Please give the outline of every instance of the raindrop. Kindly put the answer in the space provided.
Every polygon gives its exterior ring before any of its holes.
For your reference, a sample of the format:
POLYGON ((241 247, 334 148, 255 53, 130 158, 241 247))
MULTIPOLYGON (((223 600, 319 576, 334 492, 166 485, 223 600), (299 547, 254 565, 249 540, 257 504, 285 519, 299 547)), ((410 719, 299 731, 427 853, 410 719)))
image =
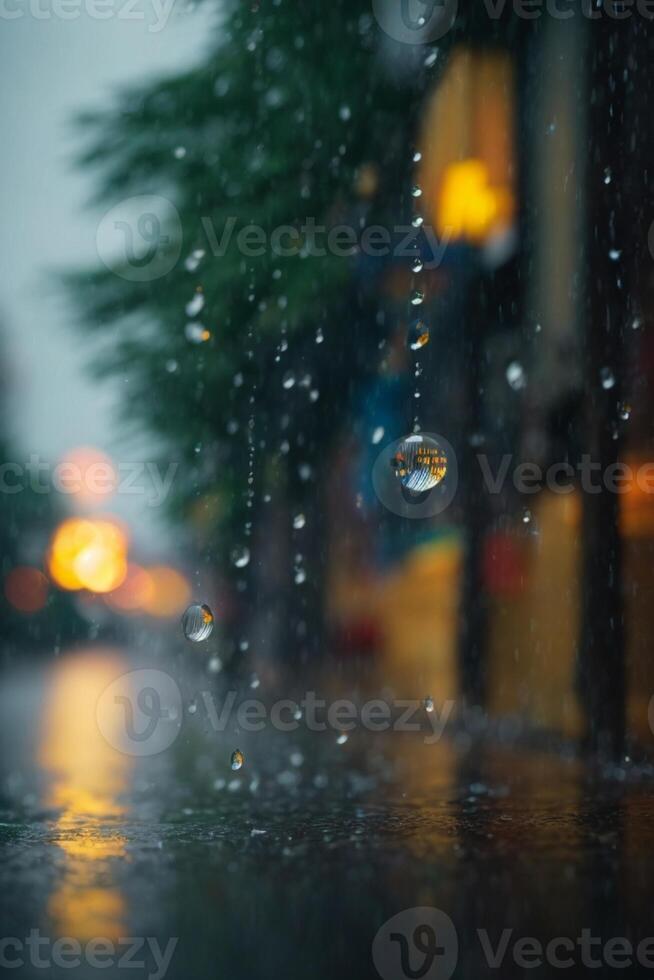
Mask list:
POLYGON ((621 419, 625 421, 629 420, 631 415, 632 409, 631 405, 627 402, 620 402, 618 407, 619 411, 619 415, 621 419))
POLYGON ((176 159, 182 159, 186 156, 186 152, 187 152, 185 147, 180 145, 175 148, 173 152, 176 159))
POLYGON ((304 583, 307 577, 306 572, 303 568, 296 568, 294 578, 294 582, 299 585, 304 583))
POLYGON ((197 711, 197 704, 194 700, 188 705, 188 710, 189 714, 195 714, 197 711))
POLYGON ((609 258, 614 262, 618 261, 622 253, 622 249, 613 249, 609 250, 609 258))
POLYGON ((415 215, 412 220, 412 225, 414 228, 418 228, 422 226, 424 222, 424 218, 420 215, 415 215))
POLYGON ((198 267, 202 259, 205 255, 205 251, 202 249, 194 249, 185 260, 185 267, 187 271, 194 272, 198 267))
POLYGON ((410 325, 408 335, 408 342, 411 350, 416 351, 427 345, 430 338, 429 326, 421 319, 417 319, 410 325))
POLYGON ((347 105, 342 105, 339 110, 339 116, 342 121, 346 121, 350 120, 351 116, 351 108, 347 105))
POLYGON ((205 304, 205 300, 204 296, 201 292, 197 292, 187 304, 185 308, 187 316, 192 317, 197 315, 203 308, 205 304))
POLYGON ((242 752, 237 749, 232 753, 230 761, 231 768, 233 771, 237 771, 241 769, 244 763, 244 756, 242 752))
POLYGON ((293 371, 287 371, 283 377, 282 384, 284 389, 289 390, 293 388, 296 380, 293 371))
POLYGON ((425 435, 414 434, 403 439, 391 460, 391 466, 403 487, 413 493, 419 494, 436 487, 445 477, 447 470, 447 458, 445 453, 434 439, 425 435))
POLYGON ((412 291, 410 299, 411 304, 415 306, 421 305, 424 300, 424 293, 420 290, 417 289, 412 291))
POLYGON ((532 519, 532 514, 529 508, 524 508, 522 515, 522 523, 527 524, 531 523, 532 519))
POLYGON ((257 674, 253 672, 250 682, 250 689, 257 689, 260 685, 260 680, 257 674))
POLYGON ((606 185, 610 184, 612 179, 612 173, 610 168, 606 167, 604 170, 603 180, 606 185))
POLYGON ((234 565, 238 568, 244 568, 250 563, 250 550, 246 547, 240 547, 234 549, 232 552, 232 560, 234 565))
POLYGON ((316 333, 315 340, 316 344, 322 344, 324 341, 324 334, 322 328, 318 328, 316 333))
POLYGON ((200 344, 207 341, 211 338, 211 334, 209 330, 197 321, 186 323, 184 332, 187 340, 191 343, 196 344, 200 344))
POLYGON ((209 661, 207 666, 210 673, 219 673, 222 669, 222 662, 220 658, 214 655, 209 661))
POLYGON ((290 756, 290 760, 289 760, 294 767, 301 767, 304 761, 304 757, 300 751, 293 751, 290 756))
POLYGON ((302 529, 306 523, 306 519, 304 514, 299 513, 294 516, 293 521, 293 528, 297 530, 298 529, 302 529))
POLYGON ((434 710, 434 702, 432 696, 427 696, 424 700, 423 704, 425 709, 428 713, 432 713, 434 710))
POLYGON ((416 274, 421 272, 424 267, 424 263, 420 257, 413 258, 412 267, 412 272, 416 274))
POLYGON ((212 633, 214 622, 214 617, 212 612, 208 605, 204 604, 193 604, 187 608, 182 618, 182 626, 185 637, 193 642, 200 642, 208 638, 212 633))
POLYGON ((165 365, 167 373, 175 373, 178 368, 178 362, 174 359, 170 359, 166 361, 165 365))
POLYGON ((422 190, 418 185, 414 185, 411 190, 411 194, 413 198, 418 198, 422 196, 422 190))
POLYGON ((424 67, 431 68, 436 63, 438 56, 438 50, 434 50, 427 55, 424 61, 424 67))
POLYGON ((372 444, 377 445, 382 439, 384 435, 385 431, 384 427, 379 426, 374 429, 372 436, 372 444))
POLYGON ((611 390, 615 385, 616 381, 614 373, 610 367, 603 367, 600 372, 600 379, 603 390, 611 390))
POLYGON ((422 159, 422 153, 419 151, 415 151, 412 158, 414 163, 420 162, 422 159))
POLYGON ((337 737, 336 741, 338 745, 342 745, 346 743, 348 740, 348 734, 344 732, 343 732, 337 737))
POLYGON ((517 361, 511 361, 506 368, 506 375, 507 381, 511 388, 516 391, 522 390, 526 385, 527 381, 525 372, 523 366, 517 361))

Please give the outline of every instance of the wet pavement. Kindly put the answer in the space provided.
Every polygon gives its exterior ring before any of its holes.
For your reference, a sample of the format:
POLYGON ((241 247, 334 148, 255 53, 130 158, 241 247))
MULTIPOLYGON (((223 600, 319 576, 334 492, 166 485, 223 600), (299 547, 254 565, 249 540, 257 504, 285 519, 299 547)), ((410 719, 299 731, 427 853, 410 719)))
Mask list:
POLYGON ((13 941, 1 950, 14 977, 166 977, 182 980, 219 977, 355 978, 458 977, 586 976, 654 975, 654 899, 654 795, 651 781, 625 770, 599 781, 574 759, 445 737, 431 745, 418 733, 354 731, 343 745, 329 732, 215 732, 196 707, 170 749, 148 757, 120 753, 97 733, 96 697, 128 664, 120 652, 87 651, 46 670, 10 674, 0 698, 4 755, 12 763, 3 770, 0 822, 2 936, 13 941), (243 769, 232 773, 228 761, 237 744, 246 754, 243 769), (53 944, 70 936, 80 947, 53 944), (33 929, 41 943, 27 942, 33 929))

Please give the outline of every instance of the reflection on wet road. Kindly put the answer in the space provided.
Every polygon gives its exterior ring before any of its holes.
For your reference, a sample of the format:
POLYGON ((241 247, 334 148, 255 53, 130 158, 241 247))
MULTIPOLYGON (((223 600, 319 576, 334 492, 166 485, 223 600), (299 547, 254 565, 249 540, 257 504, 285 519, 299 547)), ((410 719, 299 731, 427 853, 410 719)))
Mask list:
MULTIPOLYGON (((116 955, 100 969, 83 956, 78 967, 36 968, 25 951, 16 977, 122 977, 118 952, 125 937, 142 937, 140 976, 163 976, 147 941, 155 939, 160 951, 177 938, 164 974, 172 980, 209 977, 259 977, 320 978, 377 976, 371 953, 373 938, 386 920, 407 908, 430 907, 442 910, 453 922, 458 940, 456 978, 524 976, 513 946, 520 937, 536 937, 543 945, 555 937, 577 938, 585 928, 606 940, 622 936, 634 943, 654 934, 651 893, 654 864, 654 801, 649 787, 630 779, 595 785, 578 763, 557 757, 497 748, 460 750, 448 739, 429 746, 411 733, 355 733, 341 746, 329 734, 264 732, 244 739, 231 728, 218 734, 199 721, 186 726, 174 746, 157 756, 136 759, 116 751, 98 734, 94 710, 101 691, 126 668, 126 657, 112 651, 88 651, 61 660, 34 688, 34 697, 18 696, 11 677, 2 699, 20 707, 3 718, 9 756, 22 773, 4 773, 1 835, 3 935, 25 939, 34 928, 50 940, 75 936, 83 946, 98 936, 113 942, 116 955), (484 930, 494 951, 507 928, 513 932, 500 968, 490 965, 478 932, 484 930), (228 765, 237 736, 247 761, 237 774, 228 765), (31 748, 26 734, 30 720, 39 722, 31 748)), ((605 973, 575 960, 574 977, 605 973)), ((559 975, 546 961, 533 975, 559 975)))

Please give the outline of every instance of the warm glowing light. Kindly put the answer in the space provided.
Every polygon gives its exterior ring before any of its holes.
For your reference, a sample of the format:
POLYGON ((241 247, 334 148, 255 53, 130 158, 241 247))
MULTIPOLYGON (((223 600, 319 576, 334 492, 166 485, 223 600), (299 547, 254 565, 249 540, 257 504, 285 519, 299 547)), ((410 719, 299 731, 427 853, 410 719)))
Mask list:
MULTIPOLYGON (((39 763, 49 781, 45 804, 59 811, 55 826, 57 845, 62 850, 64 859, 58 873, 56 886, 48 901, 48 913, 57 935, 74 936, 83 941, 98 936, 114 939, 125 933, 126 909, 124 897, 113 881, 114 862, 125 857, 125 841, 116 822, 126 814, 121 800, 128 787, 132 760, 112 747, 99 730, 96 718, 96 706, 102 693, 115 678, 128 669, 127 663, 112 651, 94 651, 60 661, 55 668, 46 692, 39 747, 39 763)), ((116 714, 116 726, 121 718, 116 714)))
POLYGON ((49 586, 46 578, 41 571, 32 567, 20 566, 13 569, 6 577, 4 588, 6 598, 13 607, 23 613, 35 613, 41 610, 46 604, 49 586))
POLYGON ((96 520, 72 518, 63 522, 55 533, 50 549, 48 565, 51 576, 60 587, 69 590, 87 589, 96 593, 107 593, 117 588, 125 579, 127 572, 127 537, 123 529, 114 522, 106 519, 96 520))
POLYGON ((506 188, 490 186, 488 170, 481 160, 470 159, 449 165, 444 172, 437 207, 437 229, 440 235, 456 240, 463 239, 475 242, 483 241, 493 229, 504 223, 508 225, 512 210, 512 196, 506 188))
POLYGON ((164 618, 174 617, 180 615, 189 603, 191 596, 191 590, 189 584, 182 574, 172 568, 164 566, 157 566, 147 569, 152 583, 152 592, 146 599, 142 607, 149 615, 164 618))
POLYGON ((69 494, 83 507, 90 508, 100 506, 115 492, 118 478, 110 458, 98 450, 88 447, 79 447, 66 454, 57 466, 56 472, 58 487, 62 493, 69 494))
POLYGON ((130 613, 145 609, 147 605, 153 602, 155 586, 151 575, 147 570, 136 564, 128 564, 127 573, 124 580, 118 588, 107 595, 106 600, 107 604, 117 611, 130 613))

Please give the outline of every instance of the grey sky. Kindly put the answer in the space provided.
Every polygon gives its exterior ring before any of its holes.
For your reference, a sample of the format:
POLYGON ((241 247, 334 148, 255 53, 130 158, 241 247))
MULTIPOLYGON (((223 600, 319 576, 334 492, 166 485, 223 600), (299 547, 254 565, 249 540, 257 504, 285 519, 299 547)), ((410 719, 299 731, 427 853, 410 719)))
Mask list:
MULTIPOLYGON (((55 15, 57 0, 10 0, 0 0, 0 113, 4 143, 0 163, 0 323, 9 361, 8 396, 11 428, 22 453, 35 452, 52 461, 73 446, 89 444, 115 452, 119 431, 112 408, 120 397, 120 382, 100 386, 85 375, 90 343, 74 329, 64 301, 49 285, 48 269, 96 261, 95 232, 102 213, 84 209, 92 187, 92 175, 82 174, 72 164, 77 143, 69 121, 80 108, 105 104, 113 90, 154 74, 174 71, 193 62, 204 47, 214 5, 190 12, 178 2, 169 17, 160 0, 141 0, 133 7, 124 0, 104 0, 103 12, 112 16, 102 20, 93 16, 93 0, 64 0, 78 17, 66 21, 55 15)), ((128 501, 116 501, 118 511, 133 518, 143 503, 134 496, 128 501)))

